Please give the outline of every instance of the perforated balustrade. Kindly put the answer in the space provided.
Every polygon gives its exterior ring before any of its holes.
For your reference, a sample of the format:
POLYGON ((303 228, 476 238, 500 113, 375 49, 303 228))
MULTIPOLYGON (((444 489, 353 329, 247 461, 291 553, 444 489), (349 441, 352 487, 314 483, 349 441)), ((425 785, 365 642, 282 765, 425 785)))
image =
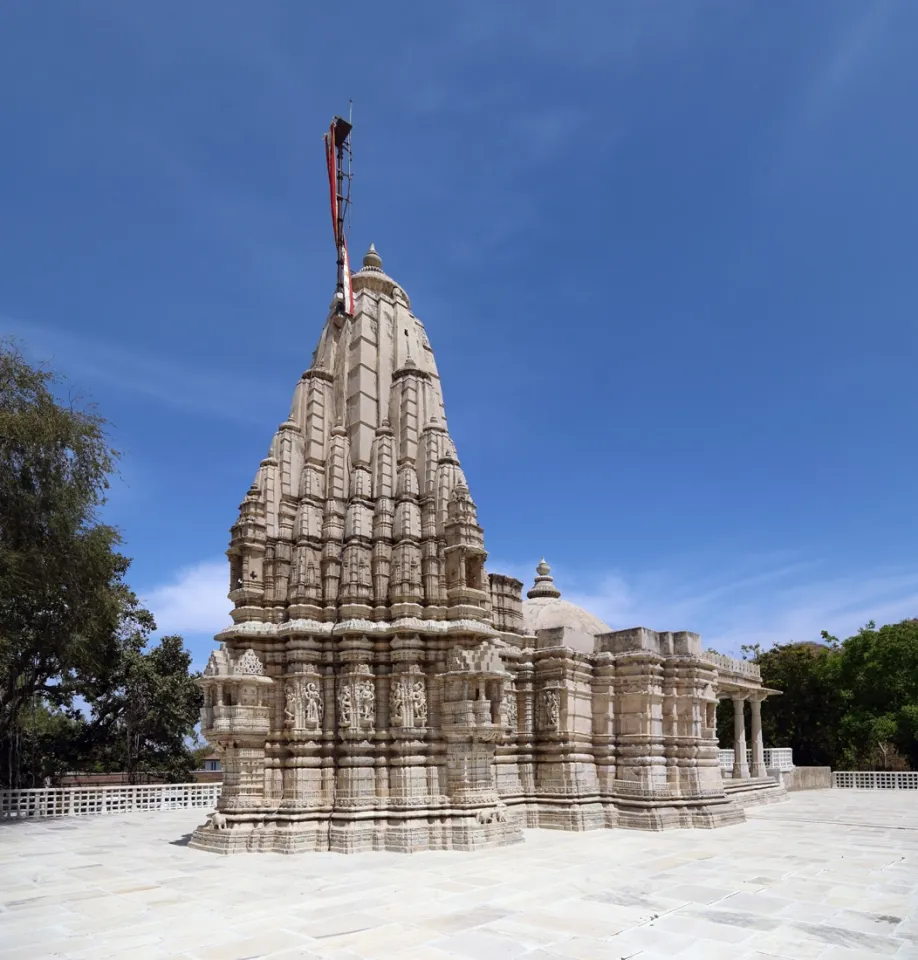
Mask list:
POLYGON ((190 808, 214 809, 220 794, 222 783, 192 783, 188 784, 126 785, 95 787, 75 787, 0 791, 0 818, 59 817, 100 815, 130 812, 157 811, 190 808))
POLYGON ((833 776, 833 786, 842 789, 907 789, 918 790, 918 771, 834 771, 833 776))

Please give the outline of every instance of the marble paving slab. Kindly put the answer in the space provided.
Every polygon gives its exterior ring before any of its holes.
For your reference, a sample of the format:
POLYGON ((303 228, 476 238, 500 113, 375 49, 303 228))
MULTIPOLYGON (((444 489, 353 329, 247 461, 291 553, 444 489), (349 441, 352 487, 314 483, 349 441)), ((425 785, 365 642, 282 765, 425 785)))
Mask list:
POLYGON ((186 838, 203 817, 199 810, 71 819, 0 822, 0 956, 4 960, 185 958, 189 960, 245 960, 249 958, 337 960, 572 960, 720 960, 852 960, 883 957, 918 958, 918 795, 911 791, 828 790, 793 793, 788 802, 749 810, 747 823, 721 829, 649 833, 615 830, 578 834, 543 830, 526 832, 523 845, 478 853, 246 855, 223 857, 189 848, 186 838))

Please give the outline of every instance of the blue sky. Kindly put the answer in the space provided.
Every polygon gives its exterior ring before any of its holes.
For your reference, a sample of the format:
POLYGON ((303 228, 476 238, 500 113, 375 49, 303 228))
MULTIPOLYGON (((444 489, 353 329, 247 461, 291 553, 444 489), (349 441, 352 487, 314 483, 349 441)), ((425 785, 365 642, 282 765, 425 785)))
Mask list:
POLYGON ((526 579, 544 553, 562 590, 616 626, 695 630, 726 653, 743 643, 814 639, 822 627, 846 635, 866 621, 918 616, 916 224, 918 5, 907 2, 617 2, 504 4, 188 2, 44 4, 10 0, 0 6, 0 330, 20 336, 32 357, 47 359, 107 416, 124 461, 105 515, 123 530, 134 585, 166 630, 185 634, 200 666, 227 614, 227 530, 317 341, 336 277, 320 137, 330 118, 354 99, 355 188, 350 244, 355 260, 372 240, 425 323, 440 366, 450 424, 484 526, 492 569, 526 579))

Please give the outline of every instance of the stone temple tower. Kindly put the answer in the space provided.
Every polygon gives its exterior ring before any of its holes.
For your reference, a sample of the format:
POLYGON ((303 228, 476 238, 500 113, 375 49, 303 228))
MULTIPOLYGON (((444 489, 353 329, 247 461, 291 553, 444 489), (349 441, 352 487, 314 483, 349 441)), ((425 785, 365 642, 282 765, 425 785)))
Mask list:
POLYGON ((289 417, 279 428, 240 509, 228 549, 233 626, 223 631, 204 675, 203 733, 222 753, 225 781, 216 824, 196 831, 192 844, 226 852, 239 849, 276 851, 469 848, 521 840, 520 826, 507 820, 492 771, 496 745, 503 735, 501 708, 508 674, 496 649, 482 529, 447 426, 437 367, 425 332, 402 288, 385 271, 372 245, 353 281, 354 316, 332 308, 309 367, 296 387, 289 417))
POLYGON ((487 572, 483 532, 447 426, 437 367, 426 335, 403 289, 383 271, 381 259, 372 246, 352 280, 350 310, 336 297, 310 365, 295 388, 290 416, 279 428, 240 508, 228 548, 233 625, 222 631, 203 676, 202 733, 223 756, 224 784, 217 812, 193 836, 191 845, 220 852, 255 851, 474 849, 520 841, 523 826, 561 829, 713 827, 742 820, 744 805, 779 799, 785 788, 766 768, 761 738, 761 701, 772 692, 763 688, 757 666, 707 651, 695 633, 613 628, 562 597, 544 560, 524 602, 521 580, 487 572), (724 780, 714 727, 717 699, 734 700, 736 734, 732 778, 724 780), (752 762, 748 764, 743 710, 748 699, 752 710, 752 762))

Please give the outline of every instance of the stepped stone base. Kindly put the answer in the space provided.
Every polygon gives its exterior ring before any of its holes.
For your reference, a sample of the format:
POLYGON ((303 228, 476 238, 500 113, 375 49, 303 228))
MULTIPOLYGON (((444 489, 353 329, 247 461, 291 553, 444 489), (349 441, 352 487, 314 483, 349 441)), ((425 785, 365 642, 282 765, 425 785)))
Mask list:
POLYGON ((404 819, 326 817, 311 820, 227 815, 218 819, 220 827, 215 827, 213 819, 195 830, 189 843, 194 848, 222 854, 250 852, 267 852, 289 854, 312 852, 354 853, 380 851, 408 853, 432 850, 450 850, 473 851, 523 842, 520 824, 495 807, 460 816, 438 814, 404 819))
POLYGON ((623 828, 658 831, 691 828, 710 829, 745 822, 745 816, 741 808, 728 798, 698 802, 686 801, 663 805, 647 802, 629 800, 618 803, 618 825, 623 828))
POLYGON ((787 790, 783 783, 770 776, 761 778, 754 778, 732 781, 725 778, 724 787, 727 797, 738 806, 743 807, 779 802, 787 799, 787 790))
POLYGON ((454 815, 444 813, 400 819, 377 817, 364 818, 340 816, 309 819, 251 814, 216 816, 195 830, 188 845, 219 854, 267 852, 290 854, 313 852, 357 853, 379 851, 406 853, 440 850, 474 851, 523 842, 522 828, 552 829, 577 832, 613 828, 659 831, 673 829, 708 829, 745 822, 742 806, 784 799, 784 790, 758 783, 747 789, 732 788, 724 798, 697 801, 677 801, 664 804, 632 799, 609 801, 550 801, 484 808, 472 814, 454 815))

